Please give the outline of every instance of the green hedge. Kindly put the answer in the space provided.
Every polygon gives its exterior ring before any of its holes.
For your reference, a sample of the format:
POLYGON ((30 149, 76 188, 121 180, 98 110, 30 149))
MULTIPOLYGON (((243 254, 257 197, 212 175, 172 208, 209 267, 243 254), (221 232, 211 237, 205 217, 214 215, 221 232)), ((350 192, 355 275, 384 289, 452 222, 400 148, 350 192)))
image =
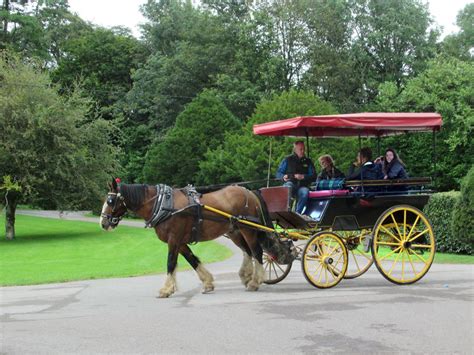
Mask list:
POLYGON ((461 253, 474 254, 474 166, 473 166, 461 183, 461 192, 460 197, 455 206, 452 217, 451 231, 451 235, 455 236, 453 239, 462 241, 458 252, 461 253))
POLYGON ((438 252, 459 253, 463 253, 472 254, 472 249, 468 240, 464 235, 457 233, 453 233, 453 215, 456 207, 460 207, 461 193, 457 191, 451 191, 449 192, 445 192, 433 194, 430 199, 424 210, 433 227, 435 235, 437 247, 436 248, 438 252))

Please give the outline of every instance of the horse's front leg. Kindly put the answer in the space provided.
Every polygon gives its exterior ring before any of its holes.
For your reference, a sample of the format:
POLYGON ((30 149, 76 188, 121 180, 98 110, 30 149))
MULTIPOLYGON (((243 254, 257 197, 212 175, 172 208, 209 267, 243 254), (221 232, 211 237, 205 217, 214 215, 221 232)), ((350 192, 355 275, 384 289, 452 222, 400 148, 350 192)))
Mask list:
POLYGON ((179 248, 176 246, 168 243, 168 252, 167 273, 167 277, 165 281, 164 286, 160 289, 159 294, 159 298, 166 298, 173 294, 173 293, 177 291, 176 274, 177 261, 179 248))
POLYGON ((213 283, 214 279, 212 275, 202 264, 198 257, 194 255, 190 248, 186 245, 181 247, 180 252, 196 272, 200 280, 202 281, 203 285, 202 293, 208 293, 214 291, 214 285, 213 283))

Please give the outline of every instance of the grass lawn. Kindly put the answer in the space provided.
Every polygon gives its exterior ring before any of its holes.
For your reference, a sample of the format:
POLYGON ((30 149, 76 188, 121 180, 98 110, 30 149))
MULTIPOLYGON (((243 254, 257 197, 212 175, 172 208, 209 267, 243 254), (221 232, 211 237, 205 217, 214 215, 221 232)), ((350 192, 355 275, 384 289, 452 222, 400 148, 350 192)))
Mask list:
MULTIPOLYGON (((98 223, 59 220, 19 215, 16 216, 16 240, 7 242, 4 237, 5 223, 4 214, 0 214, 0 286, 24 285, 101 278, 133 276, 166 272, 167 256, 167 245, 158 240, 154 230, 134 227, 122 226, 111 232, 102 231, 98 223)), ((215 242, 207 242, 191 246, 196 255, 205 263, 216 262, 232 256, 231 250, 215 242)), ((190 269, 189 264, 180 256, 179 269, 190 269)))
POLYGON ((434 260, 434 263, 455 264, 474 264, 474 256, 470 255, 448 254, 444 253, 440 253, 436 252, 434 260))

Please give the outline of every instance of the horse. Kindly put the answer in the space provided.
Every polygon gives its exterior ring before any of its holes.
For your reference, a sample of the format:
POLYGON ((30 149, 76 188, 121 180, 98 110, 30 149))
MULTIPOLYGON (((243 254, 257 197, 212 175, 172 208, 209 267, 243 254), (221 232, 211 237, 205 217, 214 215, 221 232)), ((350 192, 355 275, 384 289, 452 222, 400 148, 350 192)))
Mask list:
MULTIPOLYGON (((101 212, 100 225, 105 230, 111 230, 117 227, 124 214, 129 210, 145 220, 148 225, 154 228, 159 239, 168 244, 167 276, 163 286, 159 291, 158 298, 167 298, 177 291, 176 272, 178 254, 182 255, 189 264, 193 267, 202 283, 202 293, 208 293, 214 291, 214 279, 212 275, 202 264, 198 257, 191 251, 189 244, 197 241, 201 242, 213 240, 224 235, 228 236, 243 252, 243 259, 241 267, 238 273, 242 283, 248 291, 257 291, 264 280, 263 255, 263 248, 270 250, 274 246, 281 252, 281 244, 269 233, 237 223, 232 219, 224 218, 202 208, 203 205, 210 206, 234 216, 244 216, 260 222, 265 214, 265 203, 254 193, 241 186, 228 186, 216 191, 206 193, 194 200, 185 190, 173 188, 164 185, 118 184, 113 178, 101 212), (167 215, 155 225, 157 204, 162 211, 163 203, 169 197, 173 203, 172 208, 168 208, 167 215), (168 195, 166 193, 163 187, 167 187, 168 195)), ((286 248, 283 253, 288 254, 286 248)))

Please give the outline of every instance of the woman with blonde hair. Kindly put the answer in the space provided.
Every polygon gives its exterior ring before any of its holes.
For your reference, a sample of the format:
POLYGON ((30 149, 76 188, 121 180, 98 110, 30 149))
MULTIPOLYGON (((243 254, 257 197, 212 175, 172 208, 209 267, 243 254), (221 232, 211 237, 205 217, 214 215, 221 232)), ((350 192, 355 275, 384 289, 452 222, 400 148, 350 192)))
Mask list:
POLYGON ((323 180, 337 179, 341 179, 345 178, 345 175, 338 169, 335 166, 333 158, 329 155, 321 155, 318 160, 322 169, 322 170, 318 176, 317 175, 316 186, 317 186, 320 181, 323 180))

